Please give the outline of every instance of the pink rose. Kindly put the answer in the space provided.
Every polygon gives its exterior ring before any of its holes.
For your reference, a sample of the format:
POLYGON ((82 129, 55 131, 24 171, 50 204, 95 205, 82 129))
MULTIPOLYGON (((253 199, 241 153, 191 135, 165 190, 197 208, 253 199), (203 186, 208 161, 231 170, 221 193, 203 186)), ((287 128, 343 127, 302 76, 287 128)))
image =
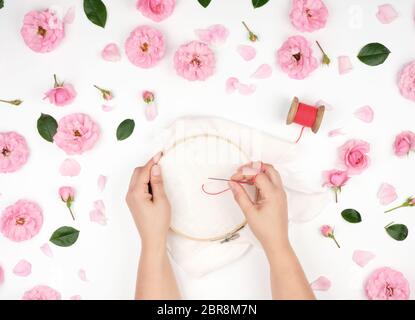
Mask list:
POLYGON ((9 173, 14 172, 20 169, 27 161, 30 153, 26 142, 25 138, 19 134, 15 132, 0 132, 0 173, 9 173))
POLYGON ((0 219, 0 232, 6 237, 13 241, 18 242, 28 240, 37 235, 41 228, 43 223, 43 216, 41 208, 34 202, 23 200, 16 201, 16 203, 5 208, 0 219))
POLYGON ((65 35, 64 24, 55 13, 47 9, 40 11, 32 11, 26 14, 24 18, 23 25, 21 29, 21 34, 26 45, 35 52, 43 53, 52 51, 60 44, 65 35))
POLYGON ((300 36, 292 36, 287 39, 276 53, 277 62, 280 66, 283 71, 288 74, 289 77, 295 79, 304 79, 312 72, 317 68, 318 64, 317 59, 312 56, 312 50, 309 43, 304 37, 300 36))
POLYGON ((332 188, 340 188, 344 186, 349 179, 349 176, 348 176, 346 171, 339 170, 333 169, 335 170, 326 171, 324 172, 325 180, 325 185, 332 188))
POLYGON ((50 103, 51 103, 57 106, 64 106, 69 104, 74 100, 76 96, 76 92, 71 84, 58 83, 56 76, 57 75, 54 75, 55 85, 54 83, 54 88, 45 93, 45 95, 44 99, 48 98, 50 103))
POLYGON ((398 78, 398 85, 402 96, 410 100, 415 101, 415 61, 412 61, 403 67, 403 68, 400 72, 398 78))
POLYGON ((327 225, 323 225, 320 230, 322 235, 325 237, 330 237, 333 233, 333 228, 331 226, 327 225))
POLYGON ((215 68, 215 56, 213 52, 208 45, 199 41, 193 41, 179 47, 175 54, 174 59, 174 64, 177 74, 183 77, 188 80, 192 81, 199 80, 204 80, 211 76, 214 72, 215 68))
POLYGON ((145 103, 149 104, 150 103, 154 101, 154 94, 152 92, 148 91, 144 91, 142 95, 142 97, 145 103))
POLYGON ((373 300, 409 300, 410 291, 408 282, 401 272, 392 269, 387 267, 383 267, 374 271, 369 277, 366 283, 365 289, 368 299, 373 300))
POLYGON ((60 293, 48 286, 43 285, 39 285, 32 288, 32 289, 25 292, 22 298, 22 300, 61 300, 61 296, 60 293))
POLYGON ((125 50, 128 58, 130 62, 139 67, 144 68, 150 68, 157 64, 165 55, 165 47, 164 38, 161 32, 154 28, 147 26, 140 26, 132 31, 125 44, 125 50))
POLYGON ((340 158, 343 162, 347 168, 349 174, 359 174, 363 171, 368 167, 370 163, 370 158, 366 155, 370 150, 370 146, 367 142, 360 140, 348 140, 344 145, 340 147, 339 152, 340 158))
POLYGON ((54 137, 54 141, 58 147, 65 151, 68 155, 77 154, 81 154, 88 150, 92 149, 99 138, 100 132, 98 125, 87 115, 82 113, 75 113, 63 117, 59 122, 57 131, 54 137))
POLYGON ((292 0, 292 9, 290 15, 291 22, 294 27, 300 31, 304 32, 305 31, 311 32, 320 29, 324 27, 327 21, 328 16, 328 12, 327 8, 324 3, 320 0, 292 0))
POLYGON ((75 190, 73 187, 65 186, 59 188, 59 195, 61 198, 63 202, 73 201, 75 197, 75 190))
POLYGON ((395 155, 402 157, 408 155, 410 151, 415 151, 415 134, 411 131, 404 131, 402 132, 396 136, 393 147, 395 155))
POLYGON ((139 11, 145 16, 156 22, 159 22, 167 18, 172 14, 175 7, 175 0, 138 0, 136 6, 139 11))

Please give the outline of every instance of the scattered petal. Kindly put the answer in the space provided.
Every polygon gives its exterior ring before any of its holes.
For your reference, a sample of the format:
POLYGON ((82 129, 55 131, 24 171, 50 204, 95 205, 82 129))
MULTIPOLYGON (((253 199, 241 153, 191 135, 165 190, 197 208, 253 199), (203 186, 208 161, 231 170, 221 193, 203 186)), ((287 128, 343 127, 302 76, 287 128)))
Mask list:
POLYGON ((67 24, 72 24, 74 22, 76 11, 74 6, 71 6, 67 11, 63 19, 63 22, 67 24))
POLYGON ((361 267, 363 267, 367 265, 375 256, 372 252, 360 250, 355 250, 353 253, 352 258, 355 263, 361 267))
POLYGON ((328 291, 331 286, 331 281, 327 278, 323 276, 321 276, 318 278, 310 284, 312 290, 319 291, 328 291))
POLYGON ((378 11, 376 15, 379 21, 383 24, 388 24, 395 20, 398 16, 398 14, 397 12, 391 4, 385 4, 378 6, 378 11))
POLYGON ((5 279, 4 274, 4 270, 2 266, 0 264, 0 287, 4 282, 4 277, 5 279))
POLYGON ((256 50, 254 47, 247 45, 240 45, 237 47, 237 51, 244 60, 248 61, 254 59, 256 55, 256 50))
POLYGON ((272 67, 268 64, 263 64, 258 67, 258 69, 250 76, 253 78, 260 79, 264 79, 270 77, 272 74, 272 67))
POLYGON ((107 177, 103 175, 100 175, 97 182, 99 191, 101 191, 102 192, 105 188, 107 180, 107 177))
POLYGON ((53 253, 48 243, 44 243, 46 244, 43 244, 40 248, 43 253, 47 256, 51 258, 53 257, 53 253))
POLYGON ((25 277, 29 275, 30 275, 32 266, 28 261, 23 259, 24 260, 20 260, 13 269, 13 273, 18 276, 25 277))
POLYGON ((120 50, 119 49, 116 43, 110 43, 105 46, 101 53, 101 57, 105 60, 111 62, 115 62, 120 60, 121 58, 120 50))
POLYGON ((373 109, 369 106, 364 106, 356 110, 354 114, 356 118, 360 119, 362 121, 367 123, 371 123, 373 121, 374 117, 374 113, 373 109))
POLYGON ((114 107, 106 105, 102 105, 102 110, 105 112, 109 112, 113 110, 114 108, 114 107))
POLYGON ((84 269, 80 269, 78 272, 78 275, 81 280, 85 282, 87 282, 88 281, 86 275, 86 273, 84 269))
POLYGON ((154 102, 145 106, 145 116, 148 122, 149 121, 153 121, 158 115, 158 111, 157 106, 154 102))
POLYGON ((227 79, 226 84, 226 91, 227 93, 231 93, 235 91, 238 88, 236 87, 239 82, 239 80, 238 79, 234 77, 231 77, 227 79))
POLYGON ((81 168, 80 164, 75 160, 73 159, 68 159, 64 160, 60 167, 59 171, 62 176, 69 176, 71 177, 79 175, 81 168))
POLYGON ((342 131, 342 128, 336 128, 338 129, 334 129, 328 132, 328 136, 331 137, 339 136, 341 135, 345 135, 346 133, 342 131))
POLYGON ((96 210, 105 211, 105 205, 103 201, 102 200, 98 200, 94 202, 94 207, 96 210))
POLYGON ((106 225, 107 221, 106 220, 105 214, 102 211, 98 210, 94 210, 90 211, 90 220, 93 222, 97 223, 101 225, 106 225))
POLYGON ((73 300, 82 300, 82 297, 79 295, 75 295, 73 296, 72 296, 68 299, 73 300))
POLYGON ((345 74, 349 72, 353 69, 350 59, 348 56, 339 56, 338 59, 338 66, 339 74, 341 75, 345 74))
POLYGON ((239 93, 242 95, 249 95, 253 94, 256 90, 256 86, 252 84, 244 84, 239 82, 239 83, 236 84, 236 88, 237 88, 239 93))
POLYGON ((378 191, 377 196, 381 205, 387 205, 391 203, 397 199, 397 194, 395 188, 391 185, 387 183, 382 183, 378 191))
POLYGON ((218 24, 214 25, 213 25, 206 29, 199 29, 195 30, 195 33, 201 41, 205 42, 212 45, 218 45, 222 44, 227 40, 229 33, 228 29, 225 26, 218 24))

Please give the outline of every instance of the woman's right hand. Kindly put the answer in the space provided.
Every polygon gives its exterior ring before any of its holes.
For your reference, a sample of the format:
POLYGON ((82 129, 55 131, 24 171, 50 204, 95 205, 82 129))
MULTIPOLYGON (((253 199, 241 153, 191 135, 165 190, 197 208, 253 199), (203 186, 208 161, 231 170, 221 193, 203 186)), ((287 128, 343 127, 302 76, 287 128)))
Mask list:
POLYGON ((240 168, 231 178, 229 184, 234 195, 236 201, 245 215, 248 223, 252 231, 262 245, 266 253, 269 254, 276 250, 283 250, 290 249, 288 237, 288 213, 286 196, 279 173, 276 171, 272 165, 261 163, 259 173, 255 174, 252 169, 257 165, 251 163, 240 168), (257 189, 257 195, 256 199, 252 200, 244 188, 236 181, 252 181, 257 189))

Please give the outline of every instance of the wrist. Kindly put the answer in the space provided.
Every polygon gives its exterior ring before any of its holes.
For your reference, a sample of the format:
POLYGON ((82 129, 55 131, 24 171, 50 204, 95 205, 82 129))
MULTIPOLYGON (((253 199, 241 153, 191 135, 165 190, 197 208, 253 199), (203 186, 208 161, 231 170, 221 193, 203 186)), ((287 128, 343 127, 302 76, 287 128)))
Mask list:
POLYGON ((167 251, 167 247, 166 240, 164 239, 142 239, 141 247, 142 253, 143 254, 152 253, 150 254, 164 253, 167 251))
POLYGON ((290 243, 288 239, 287 240, 281 241, 276 241, 263 246, 266 255, 268 259, 269 260, 271 260, 275 258, 273 257, 278 257, 278 259, 289 256, 293 254, 293 250, 290 243))

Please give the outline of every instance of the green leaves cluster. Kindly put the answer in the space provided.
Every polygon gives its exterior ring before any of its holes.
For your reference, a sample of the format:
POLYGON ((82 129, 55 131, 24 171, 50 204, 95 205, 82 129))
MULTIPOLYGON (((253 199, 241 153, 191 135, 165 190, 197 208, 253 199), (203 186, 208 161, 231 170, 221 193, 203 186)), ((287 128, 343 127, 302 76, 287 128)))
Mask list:
MULTIPOLYGON (((258 8, 264 6, 265 4, 269 2, 269 0, 251 0, 254 8, 258 8)), ((204 8, 208 7, 212 0, 198 0, 198 1, 204 8)))

